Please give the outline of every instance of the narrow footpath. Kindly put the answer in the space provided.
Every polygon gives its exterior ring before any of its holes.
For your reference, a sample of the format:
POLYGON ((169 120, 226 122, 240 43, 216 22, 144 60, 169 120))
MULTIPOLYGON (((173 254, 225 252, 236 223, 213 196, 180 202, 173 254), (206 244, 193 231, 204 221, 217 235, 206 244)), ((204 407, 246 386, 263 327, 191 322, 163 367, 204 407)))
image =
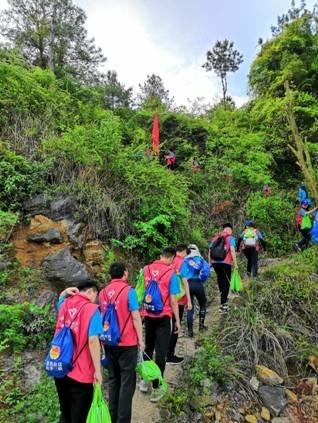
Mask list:
MULTIPOLYGON (((139 381, 138 379, 133 402, 133 410, 132 423, 156 423, 160 420, 159 415, 159 409, 157 404, 149 402, 150 393, 146 394, 140 392, 138 387, 139 381)), ((179 337, 176 349, 176 355, 186 357, 192 357, 197 350, 195 345, 196 337, 192 338, 192 339, 187 336, 186 323, 186 316, 183 317, 182 328, 183 336, 179 337)), ((206 326, 211 327, 213 323, 219 319, 220 315, 218 309, 219 299, 217 291, 213 289, 213 301, 209 303, 207 308, 206 323, 205 321, 206 326)), ((176 386, 177 382, 182 374, 183 369, 182 365, 166 365, 165 378, 169 386, 170 391, 176 386)), ((196 317, 194 323, 194 331, 196 335, 198 332, 198 317, 196 317)))

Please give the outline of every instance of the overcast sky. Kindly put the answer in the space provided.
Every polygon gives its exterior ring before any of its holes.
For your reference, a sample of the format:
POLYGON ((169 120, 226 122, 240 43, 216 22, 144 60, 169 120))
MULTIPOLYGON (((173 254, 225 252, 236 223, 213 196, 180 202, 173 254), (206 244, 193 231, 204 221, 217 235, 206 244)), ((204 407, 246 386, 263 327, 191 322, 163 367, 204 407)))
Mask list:
MULTIPOLYGON (((74 2, 83 8, 87 15, 87 27, 90 36, 94 37, 97 45, 101 47, 107 59, 105 68, 118 71, 119 80, 127 86, 138 88, 138 84, 143 82, 148 74, 154 73, 161 76, 165 85, 178 104, 186 104, 188 98, 204 97, 207 102, 212 102, 221 92, 221 87, 216 77, 211 73, 207 73, 201 66, 205 60, 206 52, 217 40, 227 38, 235 42, 235 46, 244 56, 244 62, 239 71, 230 77, 229 92, 239 105, 247 98, 247 76, 250 65, 258 50, 257 42, 260 37, 266 39, 270 37, 270 26, 276 23, 277 16, 287 11, 290 5, 290 0, 88 0, 75 0, 74 2)), ((6 6, 6 0, 0 0, 0 10, 6 6)), ((307 0, 307 6, 312 7, 316 0, 307 0)))

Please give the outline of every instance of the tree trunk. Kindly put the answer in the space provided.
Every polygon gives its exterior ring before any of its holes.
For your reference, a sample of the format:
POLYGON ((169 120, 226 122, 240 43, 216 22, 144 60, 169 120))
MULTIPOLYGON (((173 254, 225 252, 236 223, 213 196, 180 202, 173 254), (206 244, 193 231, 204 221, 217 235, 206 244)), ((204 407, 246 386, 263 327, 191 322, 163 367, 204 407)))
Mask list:
POLYGON ((312 163, 310 154, 307 143, 302 138, 299 132, 295 117, 292 106, 292 94, 290 90, 288 80, 285 83, 286 96, 288 100, 287 107, 287 117, 288 121, 293 137, 296 146, 289 145, 289 147, 297 159, 297 163, 303 173, 306 185, 313 196, 317 206, 318 204, 318 197, 317 182, 316 175, 312 163))

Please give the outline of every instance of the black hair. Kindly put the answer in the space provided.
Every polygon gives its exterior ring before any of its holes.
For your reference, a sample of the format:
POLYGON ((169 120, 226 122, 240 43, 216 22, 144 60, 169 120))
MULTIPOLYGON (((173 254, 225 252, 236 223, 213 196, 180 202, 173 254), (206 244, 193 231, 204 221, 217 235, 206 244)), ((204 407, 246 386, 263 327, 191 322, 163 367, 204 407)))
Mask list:
POLYGON ((188 247, 187 244, 185 244, 181 243, 177 245, 176 248, 176 252, 179 252, 188 251, 188 247))
POLYGON ((161 256, 167 258, 175 257, 176 255, 176 249, 172 247, 166 247, 168 248, 164 248, 161 253, 161 256))
POLYGON ((124 275, 124 273, 127 269, 126 265, 124 263, 120 262, 116 262, 111 265, 109 269, 109 273, 112 279, 121 279, 124 275))
POLYGON ((233 225, 230 223, 224 223, 223 225, 223 229, 227 228, 231 228, 233 231, 233 225))
POLYGON ((86 279, 79 282, 76 287, 77 287, 80 292, 84 292, 91 288, 93 288, 94 291, 98 292, 99 290, 97 284, 94 280, 90 279, 86 279))

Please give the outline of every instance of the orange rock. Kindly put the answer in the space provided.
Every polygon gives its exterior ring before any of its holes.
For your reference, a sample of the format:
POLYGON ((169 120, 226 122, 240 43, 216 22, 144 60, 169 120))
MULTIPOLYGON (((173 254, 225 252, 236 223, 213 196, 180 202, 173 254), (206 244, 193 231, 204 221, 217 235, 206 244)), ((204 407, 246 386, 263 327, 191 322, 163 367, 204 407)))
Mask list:
POLYGON ((310 355, 308 359, 308 363, 318 374, 318 357, 314 355, 310 355))
POLYGON ((101 271, 104 254, 104 248, 102 242, 95 240, 97 241, 91 241, 85 244, 83 251, 84 258, 86 263, 89 267, 92 272, 96 273, 101 271))
POLYGON ((257 376, 259 380, 260 380, 264 383, 270 385, 278 385, 283 383, 284 381, 276 372, 264 366, 260 365, 256 365, 257 376))
POLYGON ((292 391, 288 389, 286 389, 286 391, 288 398, 288 402, 291 404, 296 404, 298 401, 297 395, 292 391))

